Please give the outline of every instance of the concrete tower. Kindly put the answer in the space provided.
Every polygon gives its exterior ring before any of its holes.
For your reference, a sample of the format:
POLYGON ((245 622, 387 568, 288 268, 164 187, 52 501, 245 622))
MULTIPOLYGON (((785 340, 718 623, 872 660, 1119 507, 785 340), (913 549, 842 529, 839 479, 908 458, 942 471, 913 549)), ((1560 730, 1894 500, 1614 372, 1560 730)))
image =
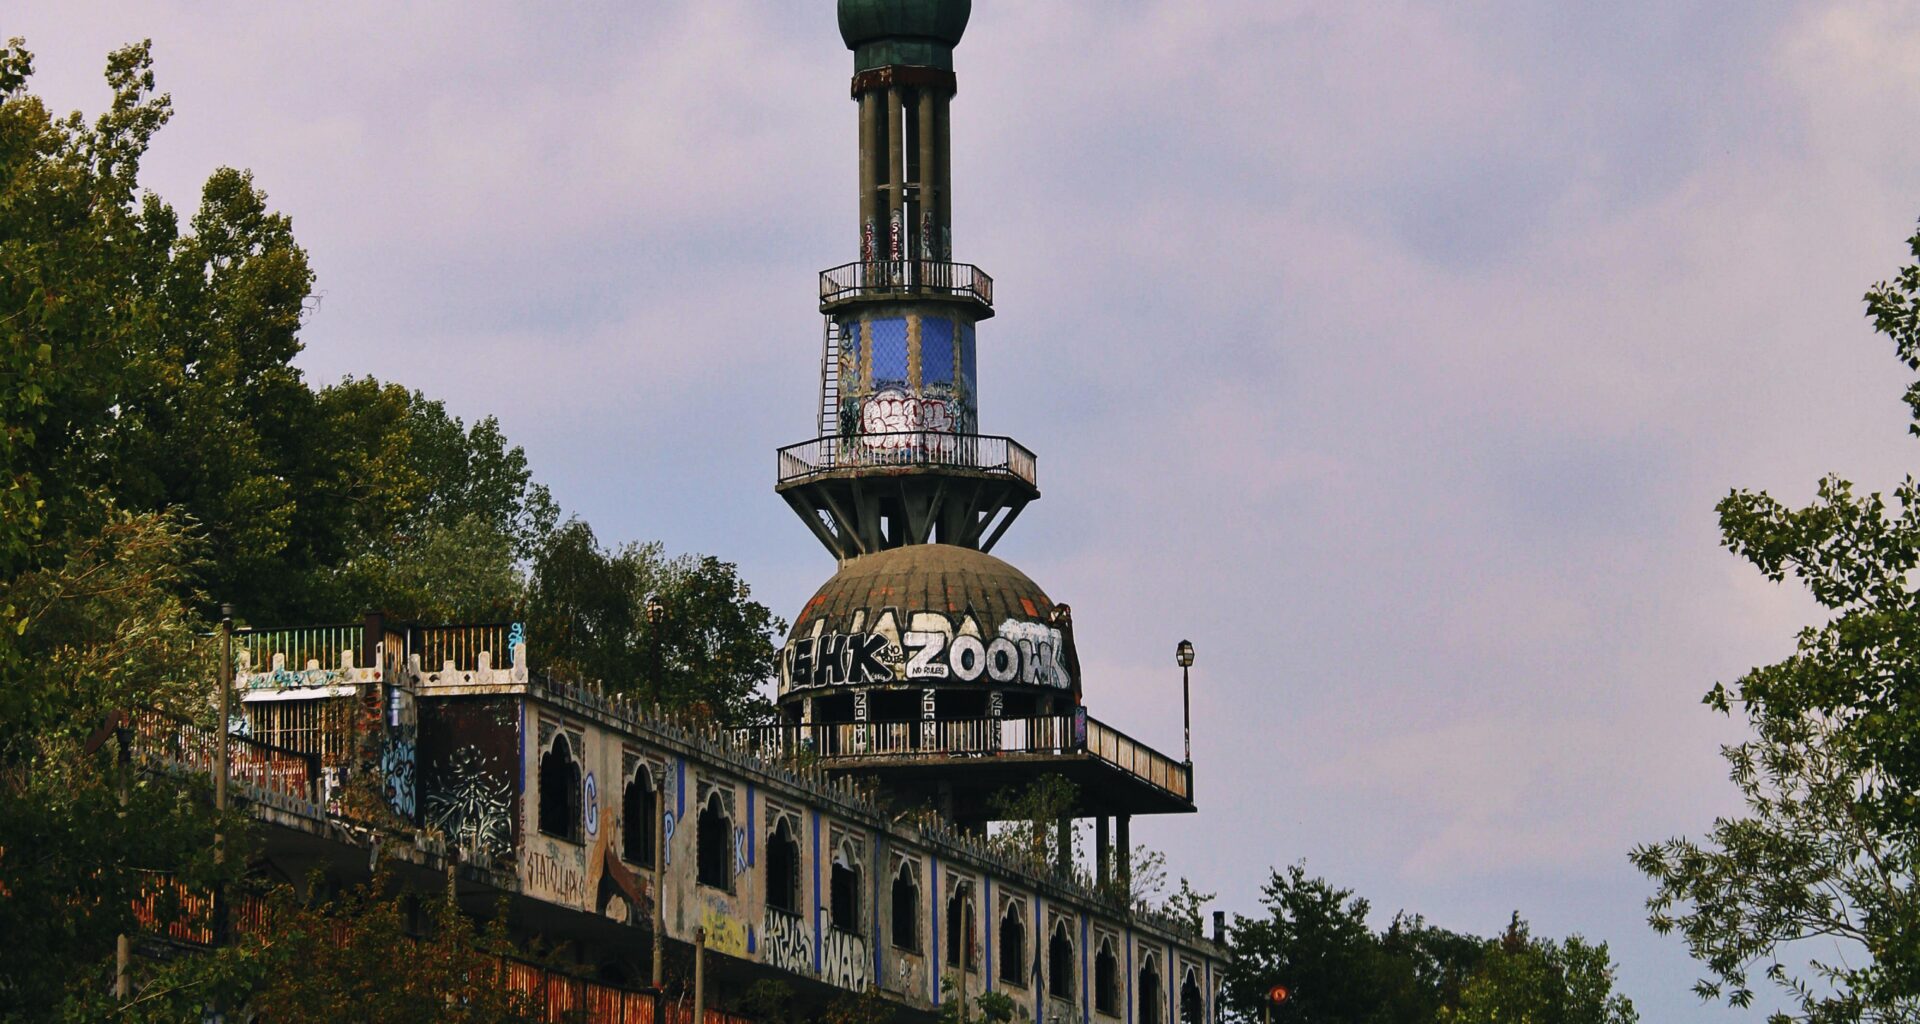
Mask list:
POLYGON ((1008 437, 981 433, 975 328, 993 315, 992 279, 977 267, 953 261, 949 110, 957 88, 952 55, 969 19, 971 0, 839 0, 839 29, 855 57, 851 91, 858 108, 858 260, 820 273, 820 308, 825 318, 817 437, 779 449, 777 490, 839 563, 839 570, 801 610, 780 658, 780 703, 788 741, 813 749, 832 770, 878 778, 906 801, 932 800, 963 823, 984 822, 993 793, 1050 772, 1079 781, 1084 813, 1096 815, 1192 810, 1190 766, 1166 758, 1087 717, 1069 613, 1016 568, 988 553, 1027 504, 1039 498, 1034 454, 1008 437))

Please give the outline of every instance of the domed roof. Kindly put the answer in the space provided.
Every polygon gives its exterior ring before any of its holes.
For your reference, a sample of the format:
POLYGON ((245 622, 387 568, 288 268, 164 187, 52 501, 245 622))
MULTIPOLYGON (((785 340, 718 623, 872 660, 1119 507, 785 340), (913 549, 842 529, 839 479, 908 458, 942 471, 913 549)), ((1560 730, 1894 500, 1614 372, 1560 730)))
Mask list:
POLYGON ((811 634, 816 621, 824 619, 836 624, 848 622, 863 612, 870 621, 890 609, 902 615, 929 612, 955 617, 970 614, 995 624, 1010 618, 1049 622, 1054 604, 1036 583, 1014 566, 990 554, 956 545, 935 543, 909 545, 853 559, 824 584, 796 618, 791 633, 794 638, 811 634))
POLYGON ((971 0, 838 0, 838 19, 841 33, 848 48, 854 49, 865 43, 888 38, 927 38, 937 40, 951 47, 959 42, 970 16, 971 0))
POLYGON ((779 663, 781 696, 816 688, 881 684, 1026 686, 1077 691, 1077 663, 1066 622, 1055 622, 1055 605, 1026 574, 998 558, 971 548, 936 543, 910 545, 852 559, 821 588, 796 617, 779 663))

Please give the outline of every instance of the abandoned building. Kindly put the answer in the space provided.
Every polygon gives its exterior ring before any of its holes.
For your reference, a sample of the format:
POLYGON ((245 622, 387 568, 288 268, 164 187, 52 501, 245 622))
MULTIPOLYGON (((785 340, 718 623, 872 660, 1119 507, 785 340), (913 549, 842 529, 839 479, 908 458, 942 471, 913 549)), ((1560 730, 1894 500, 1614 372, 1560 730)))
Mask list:
MULTIPOLYGON (((1224 957, 1214 938, 1131 899, 1131 816, 1194 810, 1193 765, 1140 743, 1088 713, 1100 680, 1082 680, 1069 609, 991 550, 1038 492, 1035 455, 1010 438, 980 433, 975 330, 993 315, 993 281, 976 266, 954 262, 949 110, 957 89, 953 55, 971 13, 969 0, 838 0, 839 29, 855 57, 851 93, 858 111, 858 259, 819 274, 823 328, 816 436, 778 450, 776 489, 833 557, 838 570, 798 612, 776 663, 779 721, 731 731, 659 714, 635 701, 532 672, 525 636, 517 624, 422 626, 370 618, 352 626, 240 630, 233 649, 244 736, 233 742, 234 789, 264 824, 266 859, 289 879, 323 865, 362 875, 377 856, 425 884, 448 885, 478 914, 507 899, 515 926, 569 949, 583 979, 563 998, 596 1020, 650 1019, 642 965, 660 948, 684 959, 703 946, 709 1008, 720 1010, 753 979, 780 978, 813 1008, 842 992, 879 990, 909 1018, 927 1019, 944 1001, 999 991, 1034 1023, 1213 1024, 1224 957), (986 840, 997 795, 1055 774, 1075 782, 1078 802, 1057 821, 1063 850, 1075 819, 1092 825, 1092 871, 1000 855, 986 840), (373 786, 413 837, 381 848, 340 807, 356 778, 373 786)), ((153 734, 142 741, 148 759, 204 762, 204 750, 153 734)))

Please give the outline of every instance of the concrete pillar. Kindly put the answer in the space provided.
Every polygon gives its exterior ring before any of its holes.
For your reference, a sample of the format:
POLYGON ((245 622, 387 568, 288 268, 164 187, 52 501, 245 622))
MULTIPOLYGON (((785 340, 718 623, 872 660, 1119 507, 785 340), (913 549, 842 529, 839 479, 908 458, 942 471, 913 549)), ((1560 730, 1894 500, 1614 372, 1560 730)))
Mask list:
POLYGON ((917 113, 918 131, 919 224, 915 227, 915 257, 924 260, 940 260, 939 227, 937 212, 939 185, 937 178, 936 97, 933 88, 921 88, 918 93, 917 113))
POLYGON ((1103 815, 1095 818, 1095 843, 1096 881, 1100 887, 1104 887, 1109 883, 1111 876, 1110 864, 1111 852, 1110 819, 1103 815))
POLYGON ((869 90, 859 98, 860 125, 859 181, 860 187, 861 249, 863 261, 873 261, 883 249, 884 194, 885 167, 883 121, 884 115, 884 99, 878 92, 869 90))
POLYGON ((904 223, 905 152, 903 96, 900 87, 894 86, 887 89, 887 136, 889 193, 888 198, 890 224, 887 229, 889 242, 886 249, 890 259, 903 259, 903 249, 907 227, 904 223))
POLYGON ((1116 817, 1116 831, 1115 842, 1117 847, 1115 859, 1117 879, 1122 889, 1131 895, 1131 866, 1130 815, 1123 814, 1116 817))
POLYGON ((935 213, 938 253, 937 259, 952 261, 951 226, 951 159, 949 115, 950 111, 950 96, 943 93, 935 97, 936 168, 934 175, 936 186, 935 213))

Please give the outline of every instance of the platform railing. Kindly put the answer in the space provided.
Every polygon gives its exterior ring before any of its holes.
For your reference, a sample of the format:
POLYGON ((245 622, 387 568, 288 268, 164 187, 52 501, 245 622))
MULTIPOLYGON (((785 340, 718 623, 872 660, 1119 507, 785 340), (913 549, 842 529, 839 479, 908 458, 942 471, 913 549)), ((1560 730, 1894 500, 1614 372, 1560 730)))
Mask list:
POLYGON ((1191 768, 1090 717, 1077 714, 1028 718, 781 725, 752 727, 734 731, 734 740, 767 756, 813 755, 825 759, 843 759, 974 756, 985 757, 1006 754, 1089 754, 1176 797, 1191 799, 1191 768))
POLYGON ((783 484, 837 469, 893 467, 955 468, 1011 476, 1037 487, 1037 458, 1031 451, 1006 436, 963 434, 931 430, 864 433, 846 436, 823 437, 783 447, 777 451, 778 482, 783 484))
MULTIPOLYGON (((323 800, 320 755, 289 749, 238 735, 226 736, 229 779, 252 789, 317 804, 323 800)), ((212 775, 216 769, 220 740, 216 730, 145 708, 127 716, 134 762, 186 773, 212 775)))
POLYGON ((975 265, 929 260, 884 260, 849 263, 820 273, 820 298, 823 304, 871 295, 930 294, 972 298, 989 307, 993 304, 993 280, 975 265))

